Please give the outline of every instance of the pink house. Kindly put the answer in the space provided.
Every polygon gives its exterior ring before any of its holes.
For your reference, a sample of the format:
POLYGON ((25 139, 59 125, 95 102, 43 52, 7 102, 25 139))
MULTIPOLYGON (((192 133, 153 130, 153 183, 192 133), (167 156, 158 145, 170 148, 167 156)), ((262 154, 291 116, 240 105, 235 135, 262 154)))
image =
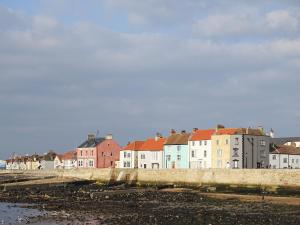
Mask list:
POLYGON ((112 135, 107 135, 106 137, 96 138, 95 135, 88 135, 88 139, 77 148, 77 156, 78 168, 104 168, 115 167, 115 161, 118 161, 121 148, 115 140, 113 140, 112 135))

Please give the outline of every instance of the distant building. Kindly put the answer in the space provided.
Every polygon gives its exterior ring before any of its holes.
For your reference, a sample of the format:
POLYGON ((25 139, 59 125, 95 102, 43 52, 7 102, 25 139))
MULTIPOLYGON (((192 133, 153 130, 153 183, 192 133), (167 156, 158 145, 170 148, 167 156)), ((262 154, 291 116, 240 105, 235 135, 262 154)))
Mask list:
POLYGON ((138 160, 138 151, 140 151, 142 146, 145 142, 146 141, 132 141, 134 142, 129 142, 120 152, 120 158, 119 167, 122 168, 138 168, 139 163, 138 160))
POLYGON ((271 140, 271 144, 273 144, 277 146, 285 145, 297 147, 300 147, 300 137, 285 137, 281 138, 272 138, 271 140))
POLYGON ((111 134, 110 134, 105 137, 97 138, 96 139, 95 135, 88 135, 87 140, 77 147, 76 152, 77 150, 77 162, 79 168, 115 168, 115 161, 119 161, 121 147, 113 138, 111 134))
POLYGON ((47 170, 51 170, 55 169, 54 164, 54 160, 57 154, 54 151, 50 150, 49 152, 44 154, 40 159, 40 165, 39 169, 47 170))
POLYGON ((0 169, 6 169, 6 161, 4 160, 0 160, 0 169))
POLYGON ((189 154, 190 168, 194 169, 197 168, 211 168, 211 137, 212 135, 215 131, 215 129, 204 130, 200 130, 196 128, 194 128, 189 140, 189 154))
POLYGON ((215 133, 212 136, 212 168, 267 168, 269 165, 270 136, 265 135, 262 129, 240 128, 217 128, 215 133))
POLYGON ((163 153, 165 138, 163 138, 159 133, 154 137, 156 138, 151 138, 147 139, 137 152, 138 154, 138 168, 145 169, 158 169, 162 168, 163 158, 163 153))
POLYGON ((168 136, 164 145, 163 160, 164 169, 165 168, 176 169, 189 168, 189 149, 188 142, 190 135, 190 133, 186 133, 186 131, 182 131, 181 133, 176 133, 176 131, 172 129, 170 133, 169 138, 168 136))
POLYGON ((279 146, 273 146, 273 148, 269 155, 269 158, 270 168, 275 169, 299 169, 300 167, 300 148, 292 145, 281 145, 279 146))

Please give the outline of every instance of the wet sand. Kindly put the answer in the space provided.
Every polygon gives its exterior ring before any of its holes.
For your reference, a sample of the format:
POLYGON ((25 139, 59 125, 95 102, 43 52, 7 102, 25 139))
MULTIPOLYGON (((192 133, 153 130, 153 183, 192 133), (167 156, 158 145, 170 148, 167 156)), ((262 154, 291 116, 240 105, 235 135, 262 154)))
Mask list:
POLYGON ((198 190, 185 188, 179 189, 166 188, 162 189, 156 188, 144 188, 130 187, 124 184, 112 186, 93 183, 69 182, 62 185, 35 185, 0 191, 0 202, 21 203, 25 203, 36 204, 32 207, 49 212, 47 216, 41 216, 32 218, 30 222, 51 222, 57 224, 174 224, 253 224, 257 225, 262 224, 300 224, 300 207, 299 198, 295 197, 287 197, 265 196, 264 199, 258 195, 245 195, 213 193, 204 193, 198 190))

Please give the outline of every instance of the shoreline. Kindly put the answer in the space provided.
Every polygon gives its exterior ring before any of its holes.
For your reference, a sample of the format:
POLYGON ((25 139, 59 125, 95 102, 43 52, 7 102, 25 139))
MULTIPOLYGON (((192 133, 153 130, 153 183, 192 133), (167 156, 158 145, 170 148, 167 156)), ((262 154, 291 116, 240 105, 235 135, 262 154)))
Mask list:
POLYGON ((107 184, 100 184, 94 181, 90 182, 79 180, 72 180, 64 181, 59 178, 46 178, 39 180, 24 181, 27 182, 34 182, 29 186, 20 185, 22 182, 11 183, 15 188, 0 190, 0 202, 21 203, 29 203, 35 205, 29 207, 54 213, 52 216, 38 219, 49 221, 49 218, 62 223, 67 222, 74 224, 83 224, 88 221, 93 221, 94 224, 204 224, 253 224, 257 225, 264 224, 300 224, 300 198, 292 196, 289 197, 261 195, 206 192, 192 188, 156 187, 138 187, 124 183, 115 185, 107 184), (53 179, 59 179, 55 183, 53 179))

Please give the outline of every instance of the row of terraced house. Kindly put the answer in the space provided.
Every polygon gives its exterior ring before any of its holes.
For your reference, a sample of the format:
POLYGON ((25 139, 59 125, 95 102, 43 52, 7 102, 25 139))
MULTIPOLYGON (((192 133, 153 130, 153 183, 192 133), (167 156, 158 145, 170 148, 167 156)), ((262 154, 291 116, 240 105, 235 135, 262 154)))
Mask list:
POLYGON ((221 168, 227 169, 231 168, 236 169, 249 168, 270 168, 274 169, 285 168, 296 169, 300 168, 300 138, 295 137, 285 138, 274 138, 274 132, 265 133, 262 127, 256 128, 226 128, 219 124, 215 129, 201 129, 195 128, 190 132, 182 131, 177 133, 173 128, 167 137, 164 137, 158 133, 153 137, 148 138, 144 140, 136 140, 129 142, 126 146, 121 147, 111 134, 101 137, 90 134, 84 142, 74 149, 61 154, 57 154, 52 151, 42 156, 37 155, 16 157, 6 160, 6 169, 62 169, 85 168, 120 168, 151 169, 198 169, 221 168))

